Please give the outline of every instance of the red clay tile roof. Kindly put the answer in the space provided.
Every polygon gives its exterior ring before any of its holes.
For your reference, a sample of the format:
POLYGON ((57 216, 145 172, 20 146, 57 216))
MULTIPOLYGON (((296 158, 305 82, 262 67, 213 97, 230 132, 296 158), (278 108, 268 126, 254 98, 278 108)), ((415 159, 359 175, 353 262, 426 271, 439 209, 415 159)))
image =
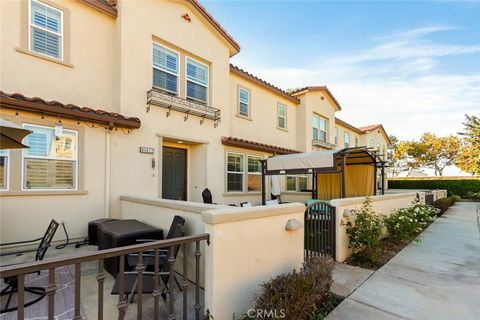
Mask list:
POLYGON ((374 125, 370 125, 359 127, 360 130, 364 132, 369 132, 374 130, 382 126, 381 124, 372 124, 374 125))
POLYGON ((270 145, 262 143, 244 139, 232 137, 222 137, 221 140, 222 144, 235 147, 243 148, 260 151, 277 154, 285 154, 300 153, 302 152, 277 146, 270 145))
POLYGON ((371 125, 359 127, 360 131, 361 129, 363 133, 367 133, 373 131, 377 129, 381 129, 383 132, 386 138, 389 143, 393 143, 387 133, 382 124, 373 124, 371 125))
POLYGON ((36 97, 25 97, 23 94, 17 93, 10 94, 0 91, 0 107, 33 112, 49 115, 59 116, 76 120, 81 120, 105 124, 111 127, 138 128, 142 125, 139 119, 135 117, 128 117, 117 113, 85 107, 81 107, 71 104, 64 104, 57 101, 49 101, 36 97))
POLYGON ((291 95, 287 92, 269 83, 238 67, 232 64, 230 64, 230 71, 234 73, 250 80, 266 88, 271 90, 285 98, 297 104, 301 101, 297 98, 291 95))
POLYGON ((358 133, 364 134, 372 131, 378 129, 382 129, 384 134, 387 139, 387 142, 391 143, 391 141, 382 124, 376 124, 365 126, 360 127, 356 127, 338 118, 335 118, 335 122, 339 124, 349 128, 354 131, 358 133))
POLYGON ((354 126, 336 117, 335 118, 335 122, 348 128, 358 133, 363 133, 363 131, 361 129, 354 126))
POLYGON ((342 109, 340 105, 327 86, 308 86, 296 90, 290 93, 293 96, 295 96, 308 91, 325 91, 330 97, 338 109, 339 110, 341 110, 342 109))
POLYGON ((82 2, 96 9, 113 17, 117 17, 117 12, 116 5, 117 1, 115 0, 79 0, 82 2))
MULTIPOLYGON (((198 0, 184 0, 191 4, 208 22, 212 24, 215 29, 230 43, 236 52, 232 56, 240 51, 240 45, 233 38, 220 24, 205 8, 204 6, 200 4, 198 0)), ((79 0, 92 7, 116 18, 118 14, 116 6, 117 6, 117 0, 79 0)))
POLYGON ((212 15, 200 4, 198 0, 186 0, 189 2, 211 23, 230 44, 234 47, 237 52, 237 54, 240 50, 240 46, 226 30, 220 25, 218 21, 214 19, 212 15))

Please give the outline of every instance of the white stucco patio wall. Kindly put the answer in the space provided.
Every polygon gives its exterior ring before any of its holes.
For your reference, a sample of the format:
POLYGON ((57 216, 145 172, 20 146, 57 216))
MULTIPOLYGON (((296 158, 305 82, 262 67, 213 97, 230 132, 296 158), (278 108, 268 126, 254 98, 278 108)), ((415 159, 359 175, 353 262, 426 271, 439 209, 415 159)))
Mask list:
POLYGON ((252 207, 248 208, 234 207, 207 211, 202 214, 202 220, 205 224, 205 231, 210 234, 210 245, 205 247, 205 307, 215 319, 231 319, 234 314, 239 315, 245 314, 252 305, 254 295, 258 292, 260 284, 280 274, 300 268, 304 255, 304 231, 303 227, 304 205, 299 203, 252 207), (288 220, 295 220, 299 222, 298 229, 289 231, 286 227, 288 220))
MULTIPOLYGON (((351 250, 349 247, 349 239, 346 230, 345 223, 351 220, 355 221, 353 216, 349 216, 352 210, 361 208, 367 197, 354 197, 356 198, 335 199, 330 201, 330 204, 336 208, 336 260, 339 262, 344 262, 351 254, 351 250)), ((416 199, 416 192, 410 192, 408 193, 391 194, 369 197, 372 201, 372 206, 374 210, 384 216, 388 216, 396 209, 408 206, 416 199)))
MULTIPOLYGON (((235 314, 244 314, 251 306, 254 293, 258 291, 260 284, 281 273, 299 269, 303 261, 304 253, 304 240, 303 219, 305 207, 302 203, 296 203, 268 206, 259 206, 246 208, 207 204, 193 202, 129 196, 121 196, 121 219, 136 219, 164 230, 165 235, 175 215, 179 215, 186 219, 185 228, 186 235, 210 233, 210 245, 201 242, 200 275, 201 273, 200 285, 205 288, 205 307, 215 319, 229 319, 235 314), (296 230, 287 231, 286 227, 289 220, 298 220, 296 230)), ((192 244, 187 247, 188 275, 190 280, 195 281, 195 248, 192 244)), ((181 263, 176 263, 176 270, 183 273, 181 263)), ((177 261, 183 261, 182 249, 177 256, 177 261)))

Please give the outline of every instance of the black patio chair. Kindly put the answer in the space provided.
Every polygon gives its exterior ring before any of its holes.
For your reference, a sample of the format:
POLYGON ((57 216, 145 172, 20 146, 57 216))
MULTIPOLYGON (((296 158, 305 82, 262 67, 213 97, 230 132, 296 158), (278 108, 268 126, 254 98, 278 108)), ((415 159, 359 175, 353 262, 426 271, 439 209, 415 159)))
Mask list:
MULTIPOLYGON (((12 251, 5 253, 1 252, 0 256, 17 255, 32 252, 36 252, 35 261, 39 261, 43 260, 59 225, 59 223, 52 219, 43 237, 38 239, 0 244, 0 247, 10 245, 34 243, 35 242, 40 241, 38 246, 36 249, 12 251)), ((18 293, 18 276, 13 276, 4 278, 4 282, 7 286, 1 291, 1 296, 7 296, 5 306, 1 306, 0 313, 4 313, 14 311, 18 309, 18 306, 9 307, 14 294, 18 293)), ((25 303, 24 306, 27 307, 36 303, 43 299, 46 294, 46 289, 42 287, 25 286, 24 290, 32 294, 37 297, 32 300, 25 303)))
MULTIPOLYGON (((142 252, 143 262, 145 269, 143 273, 142 293, 152 293, 154 289, 155 265, 155 251, 153 250, 142 252)), ((163 300, 166 301, 166 295, 169 290, 168 284, 170 277, 170 265, 168 261, 170 253, 170 248, 163 249, 159 249, 159 278, 163 285, 164 289, 161 293, 163 300)), ((124 274, 124 285, 127 305, 132 301, 134 296, 137 292, 137 281, 138 271, 126 271, 124 274)), ((184 236, 183 226, 186 220, 179 216, 175 216, 174 218, 166 239, 172 239, 184 236)), ((127 264, 131 270, 134 268, 138 262, 138 254, 129 254, 127 257, 127 264)), ((119 294, 119 277, 117 277, 111 292, 111 294, 119 294)), ((176 260, 180 245, 173 246, 173 255, 176 260)), ((153 239, 138 239, 137 242, 144 243, 159 241, 153 239)), ((180 291, 182 291, 182 288, 177 278, 174 275, 174 280, 180 291)))
POLYGON ((212 195, 211 191, 207 188, 205 188, 202 193, 203 202, 206 204, 212 204, 213 202, 212 195))

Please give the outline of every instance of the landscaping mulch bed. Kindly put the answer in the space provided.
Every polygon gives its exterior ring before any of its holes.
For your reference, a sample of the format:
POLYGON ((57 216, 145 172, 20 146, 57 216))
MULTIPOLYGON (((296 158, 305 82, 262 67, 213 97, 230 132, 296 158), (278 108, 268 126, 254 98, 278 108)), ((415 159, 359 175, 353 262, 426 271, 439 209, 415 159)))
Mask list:
POLYGON ((387 263, 389 261, 405 247, 411 242, 407 241, 398 243, 394 243, 386 239, 382 240, 381 249, 382 252, 378 262, 373 264, 371 261, 358 261, 352 256, 348 258, 345 262, 350 265, 364 268, 372 270, 377 270, 387 263))
MULTIPOLYGON (((350 265, 372 270, 377 270, 387 263, 405 247, 412 241, 393 242, 388 239, 389 238, 385 238, 381 240, 381 254, 378 263, 373 263, 370 261, 358 261, 352 256, 348 258, 345 262, 350 265)), ((423 231, 425 231, 431 223, 428 223, 425 227, 421 232, 417 234, 417 239, 423 231)))
POLYGON ((322 306, 321 306, 307 319, 310 320, 322 320, 326 318, 331 311, 340 304, 343 299, 340 298, 332 294, 328 294, 324 299, 322 306))

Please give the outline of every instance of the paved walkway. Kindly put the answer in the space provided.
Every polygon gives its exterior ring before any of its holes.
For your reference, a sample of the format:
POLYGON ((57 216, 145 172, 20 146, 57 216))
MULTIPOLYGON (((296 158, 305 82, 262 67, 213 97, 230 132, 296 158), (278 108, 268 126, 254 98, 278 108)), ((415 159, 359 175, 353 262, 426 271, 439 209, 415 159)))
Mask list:
POLYGON ((450 208, 442 217, 438 219, 426 230, 421 235, 422 243, 412 243, 368 279, 347 298, 328 316, 327 320, 348 319, 439 319, 463 319, 467 320, 480 319, 480 233, 474 203, 461 202, 450 208))

